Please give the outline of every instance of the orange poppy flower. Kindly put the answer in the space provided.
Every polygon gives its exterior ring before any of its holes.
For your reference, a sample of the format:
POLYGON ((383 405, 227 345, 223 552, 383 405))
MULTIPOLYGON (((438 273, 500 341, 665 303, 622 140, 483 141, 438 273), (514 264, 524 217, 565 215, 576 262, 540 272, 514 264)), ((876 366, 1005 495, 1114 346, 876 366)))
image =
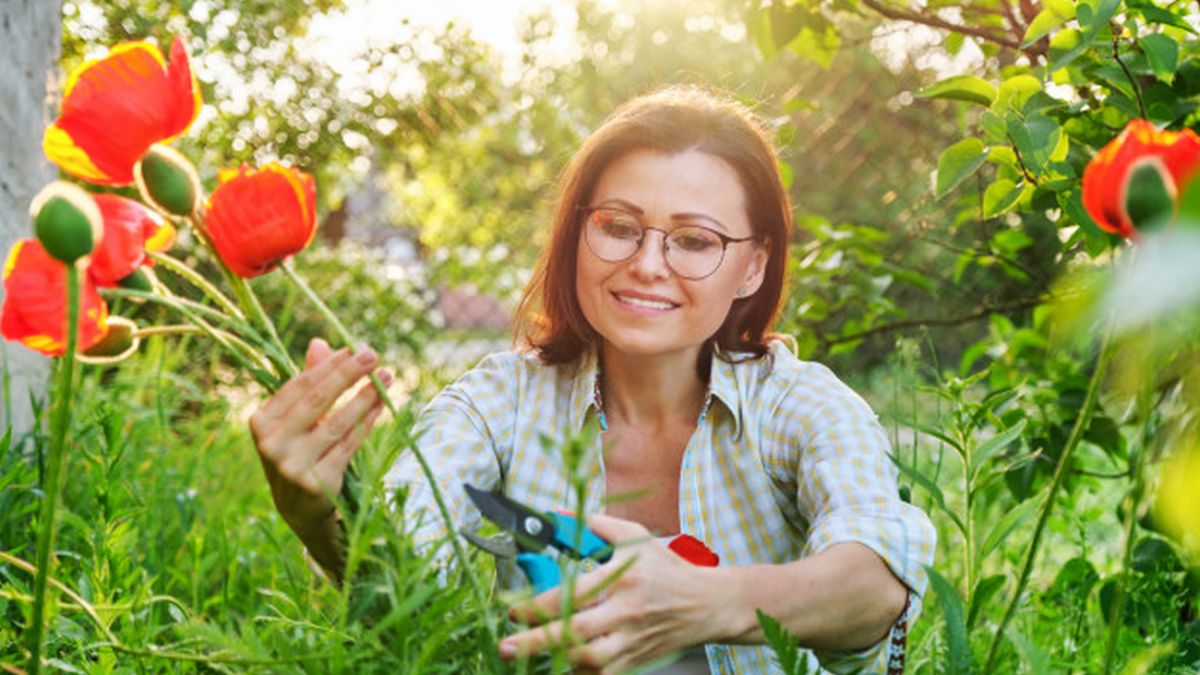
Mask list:
POLYGON ((1127 237, 1133 235, 1136 227, 1126 207, 1130 179, 1136 169, 1146 166, 1156 169, 1168 194, 1173 199, 1177 198, 1180 188, 1200 167, 1200 136, 1188 128, 1179 132, 1160 131, 1150 121, 1134 118, 1118 136, 1095 155, 1085 169, 1083 177, 1083 203, 1090 216, 1102 229, 1127 237))
POLYGON ((219 185, 208 200, 204 228, 219 256, 234 273, 242 277, 254 277, 270 271, 282 260, 304 249, 312 240, 316 230, 315 185, 312 176, 299 171, 273 163, 261 169, 243 167, 219 171, 219 185))
POLYGON ((143 264, 150 266, 153 262, 145 255, 145 251, 163 251, 168 249, 174 241, 175 228, 149 208, 134 200, 111 194, 95 194, 94 198, 100 210, 104 228, 104 236, 100 244, 93 253, 88 269, 88 274, 99 287, 112 287, 143 264))
POLYGON ((65 86, 60 117, 44 132, 43 147, 48 158, 69 174, 90 182, 103 185, 124 185, 134 182, 133 166, 154 143, 170 140, 186 131, 198 116, 202 102, 198 84, 193 74, 184 42, 177 36, 171 45, 169 65, 157 47, 147 42, 132 42, 116 45, 106 57, 85 62, 71 73, 65 86))
MULTIPOLYGON (((59 356, 65 352, 67 315, 66 308, 66 266, 51 257, 35 239, 23 239, 18 241, 10 252, 3 269, 5 295, 3 307, 0 311, 0 331, 6 339, 20 341, 25 346, 50 356, 59 356)), ((77 350, 82 351, 99 342, 106 334, 107 308, 94 283, 87 275, 81 275, 80 315, 77 339, 77 350)))

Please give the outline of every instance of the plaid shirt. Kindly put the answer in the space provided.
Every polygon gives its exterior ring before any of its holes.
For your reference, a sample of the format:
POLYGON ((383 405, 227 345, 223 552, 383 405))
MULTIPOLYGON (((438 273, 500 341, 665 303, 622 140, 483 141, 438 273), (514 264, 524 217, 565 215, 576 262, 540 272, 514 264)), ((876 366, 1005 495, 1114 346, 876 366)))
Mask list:
MULTIPOLYGON (((886 436, 869 406, 822 365, 798 360, 782 343, 775 342, 768 357, 733 364, 714 357, 704 409, 683 456, 679 487, 680 529, 704 542, 720 556, 721 565, 782 564, 817 553, 837 542, 856 541, 874 549, 910 591, 908 626, 917 613, 927 580, 922 566, 932 564, 936 534, 925 512, 900 500, 886 436)), ((541 436, 557 439, 579 432, 597 413, 595 386, 598 370, 594 353, 565 366, 546 366, 530 353, 507 352, 491 355, 436 396, 423 411, 417 423, 418 445, 433 467, 457 527, 479 528, 480 516, 461 489, 464 481, 485 489, 502 487, 510 497, 545 511, 577 506, 562 460, 544 447, 541 436)), ((433 542, 446 534, 429 490, 411 453, 405 453, 387 475, 388 487, 409 486, 407 510, 424 510, 417 538, 433 542)), ((760 673, 780 671, 770 649, 763 645, 706 645, 710 667, 713 673, 760 673)), ((888 659, 898 656, 887 638, 863 652, 809 654, 810 663, 835 672, 886 672, 888 659)), ((587 512, 602 512, 605 487, 602 456, 596 447, 589 475, 587 512)), ((526 582, 512 564, 499 562, 497 575, 501 587, 521 587, 526 582)))

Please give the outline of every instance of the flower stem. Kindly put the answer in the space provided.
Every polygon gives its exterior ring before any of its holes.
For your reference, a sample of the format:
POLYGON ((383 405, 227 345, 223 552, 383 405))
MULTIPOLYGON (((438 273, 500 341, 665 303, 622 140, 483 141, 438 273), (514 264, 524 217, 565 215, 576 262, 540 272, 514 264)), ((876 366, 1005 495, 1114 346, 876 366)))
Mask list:
MULTIPOLYGON (((416 445, 412 444, 411 449, 428 483, 456 555, 466 574, 480 608, 487 608, 486 595, 464 550, 438 482, 426 458, 416 445)), ((345 326, 303 279, 296 274, 287 261, 279 264, 285 275, 328 322, 344 343, 353 352, 357 351, 356 342, 345 326)), ((398 415, 398 411, 378 376, 372 373, 370 379, 381 398, 393 415, 398 415)), ((493 641, 497 640, 495 628, 482 612, 481 619, 493 641)))
POLYGON ((135 297, 162 304, 174 310, 199 330, 216 341, 220 345, 247 371, 271 393, 279 388, 280 382, 277 376, 266 369, 268 361, 264 355, 236 335, 214 327, 186 305, 178 299, 129 289, 121 289, 115 295, 135 297))
POLYGON ((1104 330, 1097 362, 1090 379, 1083 403, 1057 463, 1025 555, 1017 586, 989 646, 983 672, 994 672, 993 666, 1001 639, 1015 612, 1030 575, 1041 541, 1042 536, 1054 506, 1056 494, 1069 468, 1073 454, 1089 425, 1097 403, 1099 388, 1111 356, 1113 342, 1111 320, 1104 330))
POLYGON ((41 661, 45 627, 46 589, 51 567, 56 536, 58 498, 62 487, 65 444, 71 418, 70 410, 72 402, 75 368, 75 356, 79 318, 79 267, 69 263, 66 267, 67 313, 65 351, 58 364, 51 420, 51 434, 49 458, 42 482, 43 497, 40 514, 37 546, 31 645, 30 672, 36 675, 41 672, 41 661))
POLYGON ((152 251, 147 251, 148 256, 169 270, 193 284, 231 316, 244 320, 244 316, 241 310, 235 304, 210 282, 194 270, 175 258, 166 254, 152 251))
POLYGON ((209 250, 243 312, 255 322, 275 347, 275 353, 268 353, 268 357, 278 370, 283 380, 294 376, 298 369, 289 356, 280 339, 273 323, 266 315, 260 303, 245 279, 232 272, 217 252, 206 232, 202 224, 203 216, 197 211, 187 218, 196 234, 209 250))

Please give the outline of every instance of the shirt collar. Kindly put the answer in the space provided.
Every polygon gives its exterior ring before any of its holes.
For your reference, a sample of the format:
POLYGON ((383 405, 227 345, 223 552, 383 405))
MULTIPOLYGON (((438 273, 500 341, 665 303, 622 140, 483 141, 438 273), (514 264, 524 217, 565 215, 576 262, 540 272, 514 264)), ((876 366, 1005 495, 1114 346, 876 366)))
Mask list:
MULTIPOLYGON (((596 350, 589 349, 585 351, 578 364, 570 396, 569 422, 571 429, 577 432, 581 430, 590 413, 594 415, 600 411, 600 405, 595 396, 597 379, 600 375, 596 350)), ((711 400, 719 401, 726 409, 734 423, 734 438, 741 433, 742 419, 735 369, 738 364, 727 362, 713 354, 711 363, 709 384, 706 399, 706 408, 702 414, 706 417, 711 411, 711 400)))

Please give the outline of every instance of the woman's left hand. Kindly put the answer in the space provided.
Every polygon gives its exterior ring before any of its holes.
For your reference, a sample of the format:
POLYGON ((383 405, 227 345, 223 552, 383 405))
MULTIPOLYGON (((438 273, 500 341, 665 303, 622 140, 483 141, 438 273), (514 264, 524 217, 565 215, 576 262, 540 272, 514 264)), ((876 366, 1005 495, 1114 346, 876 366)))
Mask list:
MULTIPOLYGON (((692 565, 658 541, 642 525, 618 518, 599 515, 590 517, 586 523, 593 532, 616 545, 612 559, 575 580, 576 613, 571 617, 569 634, 573 644, 568 653, 575 664, 604 673, 618 673, 712 639, 713 616, 723 604, 713 593, 720 593, 720 585, 704 580, 716 570, 692 565)), ((511 609, 511 618, 536 627, 507 637, 500 644, 501 657, 509 659, 541 653, 562 642, 565 625, 562 616, 562 585, 511 609)))

